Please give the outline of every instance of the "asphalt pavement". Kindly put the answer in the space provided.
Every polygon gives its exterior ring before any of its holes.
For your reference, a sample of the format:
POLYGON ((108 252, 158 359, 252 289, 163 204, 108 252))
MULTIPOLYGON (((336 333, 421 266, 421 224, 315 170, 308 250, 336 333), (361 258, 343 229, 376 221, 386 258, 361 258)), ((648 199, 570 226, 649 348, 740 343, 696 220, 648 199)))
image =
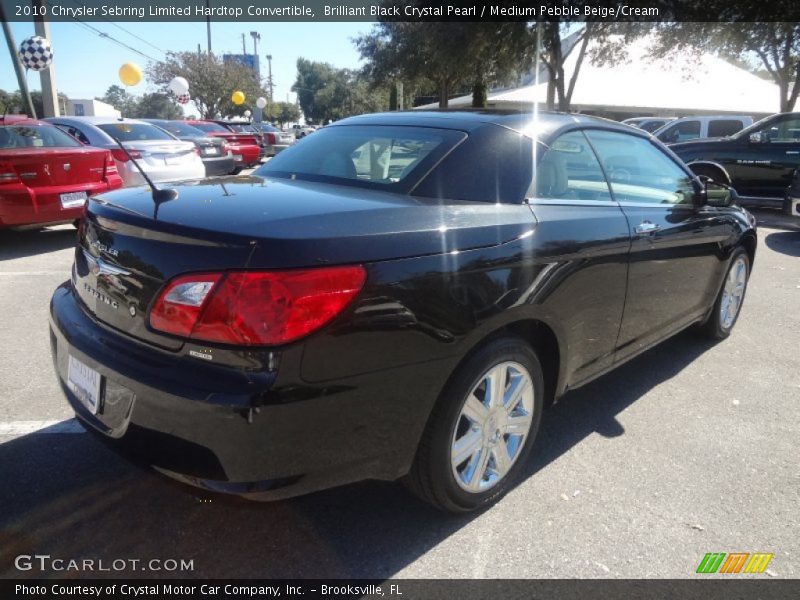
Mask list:
POLYGON ((800 354, 800 223, 774 213, 760 212, 759 247, 743 311, 731 338, 714 345, 686 331, 611 373, 568 395, 545 414, 541 434, 522 483, 496 506, 480 514, 453 517, 426 507, 394 483, 366 482, 277 503, 254 503, 234 498, 205 495, 125 462, 75 425, 52 370, 47 329, 48 302, 53 289, 69 276, 76 230, 66 226, 25 233, 0 232, 0 566, 0 577, 30 577, 39 571, 19 571, 13 564, 18 555, 43 554, 64 558, 193 560, 193 570, 181 572, 83 572, 77 576, 294 577, 691 578, 706 552, 767 552, 775 554, 763 577, 800 577, 800 354))

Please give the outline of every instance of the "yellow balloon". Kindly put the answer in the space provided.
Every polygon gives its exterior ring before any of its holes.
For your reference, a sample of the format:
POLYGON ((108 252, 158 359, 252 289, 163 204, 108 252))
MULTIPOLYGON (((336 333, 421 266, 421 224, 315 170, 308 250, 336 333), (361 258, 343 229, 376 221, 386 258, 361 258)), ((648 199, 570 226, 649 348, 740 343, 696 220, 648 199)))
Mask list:
POLYGON ((243 92, 239 91, 234 91, 232 94, 231 98, 232 102, 236 105, 240 105, 244 103, 245 99, 245 96, 243 92))
POLYGON ((135 86, 141 81, 142 75, 140 67, 134 63, 124 63, 119 70, 119 77, 123 84, 127 86, 135 86))

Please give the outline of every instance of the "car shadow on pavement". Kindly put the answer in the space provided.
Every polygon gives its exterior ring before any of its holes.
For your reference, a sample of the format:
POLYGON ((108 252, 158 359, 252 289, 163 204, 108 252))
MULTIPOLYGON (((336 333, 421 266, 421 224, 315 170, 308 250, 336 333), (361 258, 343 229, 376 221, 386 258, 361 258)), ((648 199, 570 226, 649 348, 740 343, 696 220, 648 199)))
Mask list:
POLYGON ((76 242, 76 230, 72 225, 54 228, 47 228, 39 230, 15 231, 0 231, 0 262, 20 258, 58 251, 75 246, 76 242))
POLYGON ((772 233, 766 236, 765 241, 766 245, 773 251, 795 257, 800 257, 800 229, 796 232, 784 232, 772 233))
MULTIPOLYGON (((126 463, 89 434, 37 433, 0 444, 0 577, 49 577, 66 575, 49 571, 21 571, 15 568, 15 556, 46 553, 53 557, 102 559, 107 565, 116 559, 192 559, 194 570, 179 572, 141 571, 141 566, 123 571, 66 573, 74 577, 110 576, 161 577, 389 578, 481 515, 446 516, 411 497, 398 483, 364 482, 285 501, 262 504, 224 496, 208 495, 126 463)), ((534 474, 595 432, 608 437, 625 434, 615 416, 663 381, 668 380, 713 345, 685 332, 602 378, 566 396, 544 415, 541 434, 521 485, 536 485, 534 474)))

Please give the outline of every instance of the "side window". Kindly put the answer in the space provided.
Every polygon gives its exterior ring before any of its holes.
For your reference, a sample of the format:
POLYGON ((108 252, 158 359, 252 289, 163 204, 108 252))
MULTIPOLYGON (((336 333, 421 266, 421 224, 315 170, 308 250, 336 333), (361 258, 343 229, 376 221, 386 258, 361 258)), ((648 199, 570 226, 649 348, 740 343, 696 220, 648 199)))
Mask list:
POLYGON ((722 137, 729 136, 743 129, 743 124, 740 120, 730 119, 723 120, 713 120, 709 122, 708 129, 708 137, 722 137))
POLYGON ((771 142, 800 142, 800 116, 790 115, 783 118, 777 119, 772 122, 761 130, 766 137, 766 141, 771 142))
POLYGON ((617 201, 668 205, 691 204, 694 190, 690 176, 667 155, 646 139, 621 133, 594 130, 590 130, 585 133, 591 141, 607 174, 611 188, 617 201))
POLYGON ((60 125, 56 125, 58 128, 79 140, 83 144, 89 145, 89 141, 84 134, 72 126, 62 125, 58 124, 60 125))
POLYGON ((694 120, 689 121, 684 121, 674 124, 657 136, 663 143, 671 143, 680 142, 692 139, 699 138, 701 134, 701 126, 700 121, 694 120))
POLYGON ((471 132, 467 138, 443 159, 439 165, 412 191, 414 195, 426 197, 487 202, 521 203, 532 183, 533 143, 531 138, 496 125, 485 125, 471 132))
POLYGON ((534 182, 535 196, 541 198, 588 200, 612 200, 608 185, 600 165, 586 138, 581 131, 573 131, 565 134, 556 139, 542 154, 538 163, 534 182))

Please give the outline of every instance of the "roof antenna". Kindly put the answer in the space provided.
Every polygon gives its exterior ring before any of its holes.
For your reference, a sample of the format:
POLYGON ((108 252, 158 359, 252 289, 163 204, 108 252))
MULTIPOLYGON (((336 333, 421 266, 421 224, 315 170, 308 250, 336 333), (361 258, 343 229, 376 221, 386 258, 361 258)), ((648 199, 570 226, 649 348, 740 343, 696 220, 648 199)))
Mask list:
POLYGON ((178 197, 178 191, 173 188, 161 188, 157 187, 137 161, 117 137, 111 136, 120 148, 137 169, 150 187, 152 192, 152 198, 155 204, 154 215, 154 219, 157 220, 158 211, 160 204, 174 199, 178 197))

